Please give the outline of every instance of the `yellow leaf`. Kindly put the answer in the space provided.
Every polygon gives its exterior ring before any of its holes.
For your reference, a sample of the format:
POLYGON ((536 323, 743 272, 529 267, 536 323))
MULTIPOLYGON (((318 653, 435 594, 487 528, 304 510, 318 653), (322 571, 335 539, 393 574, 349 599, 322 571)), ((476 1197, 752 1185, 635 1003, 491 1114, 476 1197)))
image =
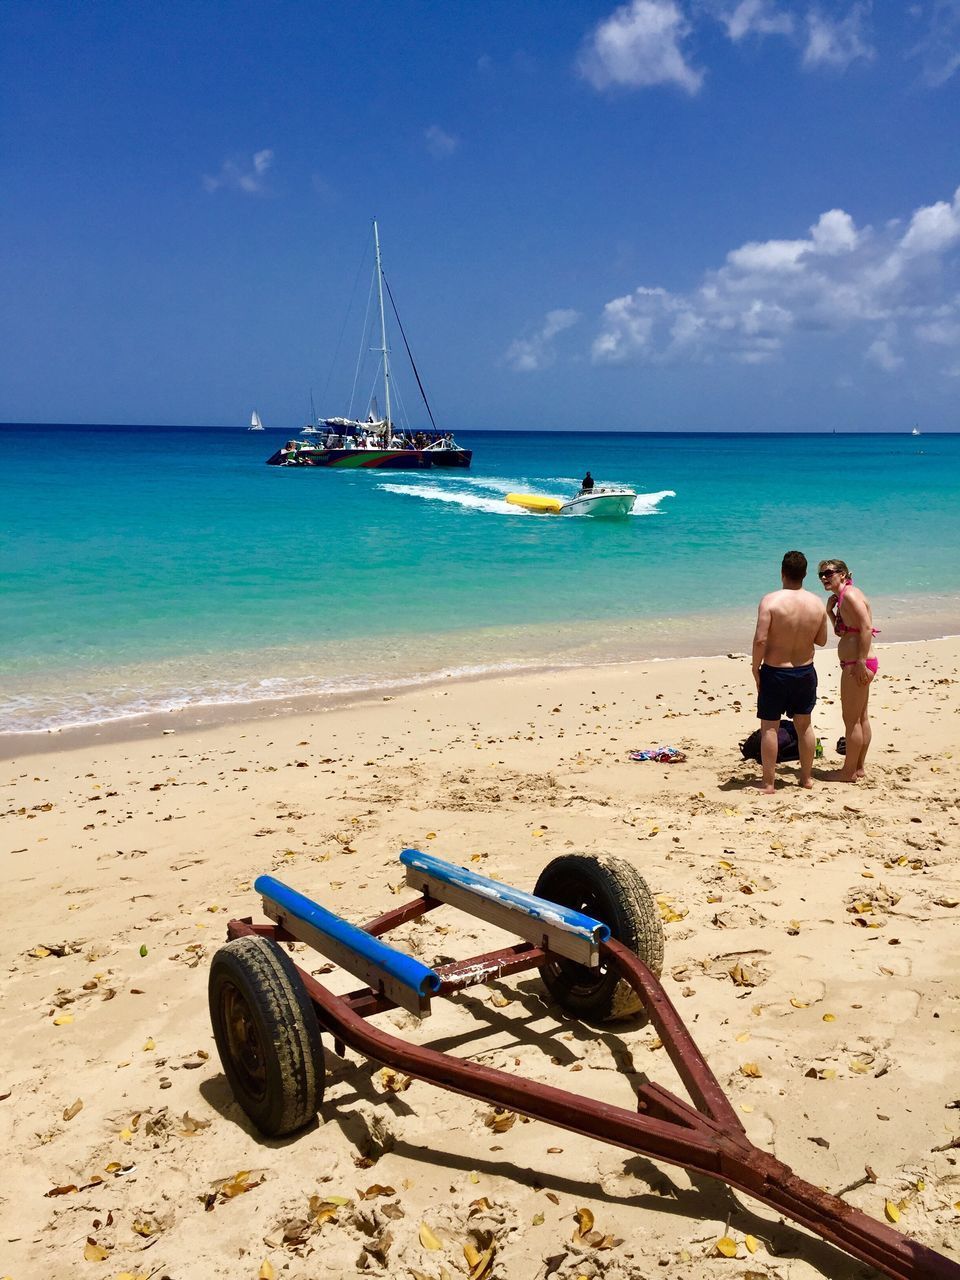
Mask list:
POLYGON ((84 1248, 84 1256, 85 1260, 93 1262, 98 1262, 106 1260, 109 1256, 109 1250, 89 1237, 84 1248))
POLYGON ((275 1280, 276 1274, 275 1269, 269 1260, 265 1259, 261 1265, 258 1274, 258 1280, 275 1280))
POLYGON ((71 1121, 82 1109, 84 1105, 82 1099, 77 1098, 71 1105, 64 1109, 63 1113, 63 1121, 71 1121))
POLYGON ((383 1089, 388 1092, 399 1093, 408 1089, 412 1082, 412 1077, 405 1075, 390 1068, 384 1067, 378 1073, 377 1077, 383 1089))
POLYGON ((468 1265, 471 1269, 475 1267, 481 1256, 479 1252, 471 1242, 464 1246, 463 1250, 465 1259, 468 1265))
POLYGON ((809 1002, 803 1001, 791 996, 790 1003, 794 1008, 800 1009, 809 1007, 809 1002))
POLYGON ((830 1013, 826 1013, 822 1015, 822 1021, 829 1023, 836 1021, 836 1015, 830 1013))
POLYGON ((515 1112, 498 1109, 484 1116, 484 1125, 497 1133, 503 1133, 512 1128, 518 1118, 515 1112))
POLYGON ((543 1213, 538 1213, 533 1216, 532 1221, 532 1225, 539 1226, 537 1225, 542 1225, 544 1221, 544 1217, 543 1213))
POLYGON ((751 1254, 756 1252, 759 1246, 759 1242, 756 1237, 749 1234, 744 1236, 744 1242, 747 1249, 751 1254))
MULTIPOLYGON (((472 1268, 469 1275, 469 1280, 481 1280, 487 1273, 492 1263, 495 1252, 495 1244, 491 1244, 483 1253, 477 1256, 476 1262, 472 1264, 472 1268)), ((476 1249, 472 1252, 476 1253, 476 1249)))
POLYGON ((750 1040, 750 1032, 743 1032, 735 1037, 737 1043, 744 1043, 750 1040))
POLYGON ((228 1198, 232 1198, 250 1189, 248 1185, 248 1181, 250 1177, 250 1171, 241 1171, 234 1174, 232 1178, 225 1181, 220 1188, 221 1194, 228 1198))
POLYGON ((714 1246, 714 1250, 715 1254, 729 1258, 736 1258, 737 1250, 737 1245, 735 1241, 728 1236, 724 1236, 717 1240, 714 1246))
POLYGON ((755 1109, 753 1105, 745 1102, 741 1102, 740 1107, 741 1111, 745 1113, 752 1113, 755 1109))
POLYGON ((850 1060, 849 1067, 851 1071, 857 1074, 864 1074, 870 1071, 869 1065, 857 1059, 850 1060))
POLYGON ((119 1136, 122 1142, 128 1143, 132 1140, 133 1134, 132 1129, 126 1127, 120 1131, 119 1136))
POLYGON ((916 1191, 923 1191, 925 1188, 925 1180, 922 1178, 918 1178, 915 1184, 916 1191))
POLYGON ((479 1175, 475 1171, 471 1171, 469 1175, 469 1181, 473 1184, 478 1184, 480 1180, 479 1175))
POLYGON ((900 1210, 897 1204, 887 1199, 884 1208, 885 1214, 888 1220, 892 1223, 899 1221, 900 1215, 900 1210))
POLYGON ((53 1025, 58 1026, 71 1024, 74 1020, 74 1015, 71 1013, 63 1013, 53 1019, 53 1025))
POLYGON ((739 1069, 741 1074, 750 1078, 761 1078, 763 1073, 759 1066, 756 1063, 749 1062, 741 1064, 739 1069))
POLYGON ((30 953, 33 957, 42 958, 48 957, 51 953, 47 948, 38 945, 30 953))
POLYGON ((432 840, 436 838, 436 832, 428 832, 425 837, 427 840, 432 840))
POLYGON ((575 1217, 577 1224, 579 1236, 583 1236, 590 1232, 593 1228, 595 1220, 593 1213, 590 1209, 585 1207, 576 1209, 575 1217))
POLYGON ((422 1246, 427 1249, 432 1250, 440 1250, 443 1246, 441 1241, 434 1233, 426 1223, 421 1223, 419 1229, 419 1239, 422 1246))
POLYGON ((149 1052, 155 1050, 156 1044, 152 1037, 148 1037, 143 1046, 143 1052, 149 1052))

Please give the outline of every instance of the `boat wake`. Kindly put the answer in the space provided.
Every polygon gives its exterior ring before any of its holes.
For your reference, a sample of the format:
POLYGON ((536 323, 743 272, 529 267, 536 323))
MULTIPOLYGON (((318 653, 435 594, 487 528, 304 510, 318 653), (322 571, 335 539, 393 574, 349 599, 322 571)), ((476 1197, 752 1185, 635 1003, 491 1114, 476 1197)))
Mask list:
MULTIPOLYGON (((381 482, 378 486, 381 490, 392 493, 498 515, 523 516, 533 513, 505 501, 505 495, 522 485, 539 496, 558 496, 548 490, 562 491, 564 487, 573 487, 574 482, 567 482, 562 478, 528 480, 497 477, 465 477, 457 476, 455 488, 449 479, 442 482, 421 481, 399 482, 381 482)), ((665 490, 637 494, 631 516, 649 516, 661 514, 660 503, 666 498, 676 496, 675 491, 665 490)))
POLYGON ((637 495, 631 514, 633 516, 648 516, 662 514, 659 510, 659 505, 663 499, 676 496, 675 491, 667 490, 637 495))
POLYGON ((436 501, 476 510, 498 514, 514 514, 516 510, 507 504, 504 498, 454 490, 445 486, 426 484, 383 483, 379 487, 385 491, 418 498, 429 501, 436 501))

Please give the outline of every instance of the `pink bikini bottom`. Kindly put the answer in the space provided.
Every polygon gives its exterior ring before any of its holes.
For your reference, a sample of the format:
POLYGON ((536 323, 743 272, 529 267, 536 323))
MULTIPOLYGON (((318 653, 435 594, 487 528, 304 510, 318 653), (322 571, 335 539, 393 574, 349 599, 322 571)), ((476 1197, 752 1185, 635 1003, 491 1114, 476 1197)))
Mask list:
MULTIPOLYGON (((876 676, 878 671, 878 660, 875 656, 865 660, 865 667, 876 676)), ((841 669, 858 665, 858 660, 840 661, 841 669)))

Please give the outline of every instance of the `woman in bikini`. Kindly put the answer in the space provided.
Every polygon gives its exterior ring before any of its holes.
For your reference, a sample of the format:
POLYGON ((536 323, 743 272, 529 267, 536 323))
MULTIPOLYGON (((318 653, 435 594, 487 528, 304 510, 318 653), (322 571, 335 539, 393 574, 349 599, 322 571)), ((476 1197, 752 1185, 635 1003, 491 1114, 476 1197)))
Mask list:
POLYGON ((849 569, 844 561, 834 558, 819 562, 819 578, 826 591, 831 593, 827 602, 827 610, 835 632, 839 638, 838 652, 841 668, 841 705, 846 737, 844 768, 831 776, 834 781, 855 782, 865 776, 865 760, 872 736, 868 713, 870 687, 878 671, 878 661, 874 653, 873 638, 879 633, 873 626, 872 611, 869 601, 860 589, 854 586, 849 569))

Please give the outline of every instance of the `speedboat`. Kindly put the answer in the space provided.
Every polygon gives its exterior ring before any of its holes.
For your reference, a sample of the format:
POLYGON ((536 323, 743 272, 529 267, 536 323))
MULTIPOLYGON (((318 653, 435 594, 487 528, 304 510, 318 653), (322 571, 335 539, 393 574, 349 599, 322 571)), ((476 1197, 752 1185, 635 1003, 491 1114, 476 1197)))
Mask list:
POLYGON ((602 518, 619 518, 629 516, 637 496, 635 491, 624 486, 595 484, 591 490, 582 490, 569 500, 542 496, 511 493, 506 495, 506 502, 535 513, 551 513, 565 515, 586 515, 602 518))
POLYGON ((606 518, 616 518, 628 516, 632 510, 637 496, 636 492, 626 487, 613 485, 595 485, 591 490, 582 490, 573 498, 563 503, 560 508, 560 515, 587 515, 606 518))

